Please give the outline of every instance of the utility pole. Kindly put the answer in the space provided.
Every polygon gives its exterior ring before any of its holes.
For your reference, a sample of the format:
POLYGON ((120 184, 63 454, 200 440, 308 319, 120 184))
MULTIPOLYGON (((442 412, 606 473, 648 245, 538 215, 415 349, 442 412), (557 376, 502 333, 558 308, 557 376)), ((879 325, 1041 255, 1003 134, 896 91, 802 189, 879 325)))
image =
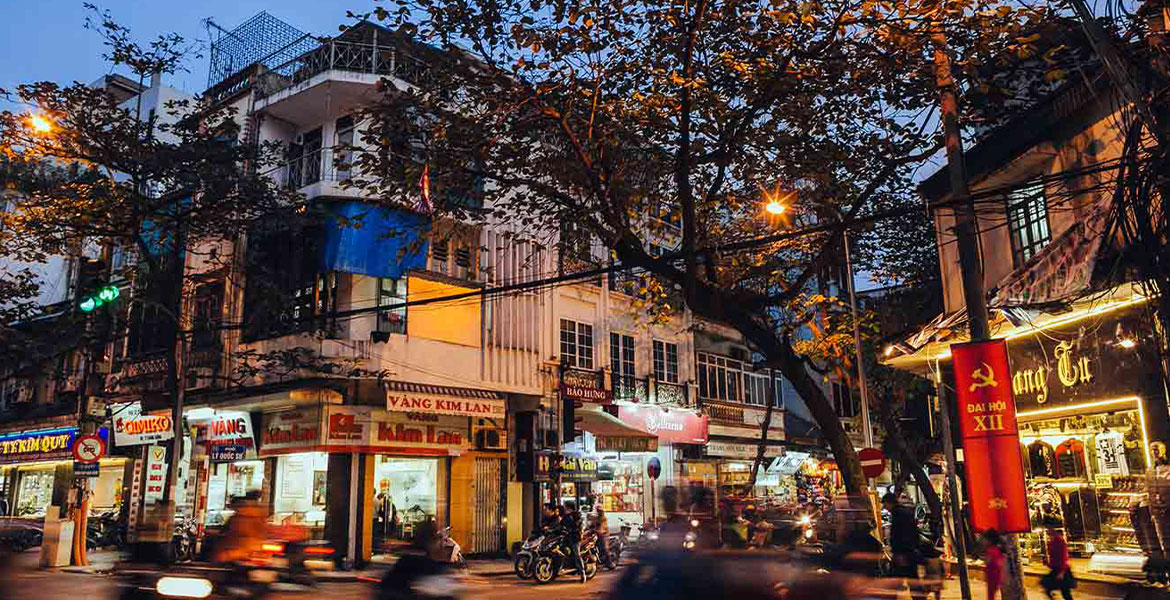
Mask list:
MULTIPOLYGON (((950 180, 952 202, 955 206, 955 233, 958 247, 965 303, 968 317, 971 342, 990 339, 989 320, 978 241, 976 215, 967 183, 957 101, 946 36, 942 28, 942 10, 931 34, 934 51, 934 59, 950 180)), ((1003 597, 1007 600, 1025 599, 1022 568, 1016 535, 1005 535, 1007 574, 1003 588, 1003 597)), ((970 600, 970 585, 966 567, 966 554, 961 513, 953 510, 958 494, 954 477, 949 477, 948 484, 952 486, 952 515, 955 521, 954 534, 960 569, 961 584, 964 600, 970 600)), ((949 407, 942 392, 943 386, 940 379, 939 384, 941 411, 947 444, 948 471, 954 471, 954 447, 950 435, 949 407)))
POLYGON ((872 448, 874 443, 869 411, 869 399, 865 364, 863 358, 862 346, 859 328, 853 265, 851 260, 849 231, 846 227, 843 231, 844 252, 846 264, 846 283, 850 301, 855 349, 860 393, 861 397, 861 415, 864 444, 866 448, 872 448))

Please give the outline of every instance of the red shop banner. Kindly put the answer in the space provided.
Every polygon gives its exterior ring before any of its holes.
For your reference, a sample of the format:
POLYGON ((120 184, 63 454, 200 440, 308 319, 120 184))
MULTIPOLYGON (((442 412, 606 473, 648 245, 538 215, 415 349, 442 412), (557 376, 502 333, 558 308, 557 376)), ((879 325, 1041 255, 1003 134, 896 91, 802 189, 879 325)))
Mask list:
POLYGON ((618 408, 618 418, 626 424, 658 436, 659 440, 667 443, 706 444, 708 440, 708 417, 684 410, 672 410, 668 411, 656 406, 629 406, 623 405, 618 408))
POLYGON ((951 345, 955 377, 960 429, 964 450, 967 490, 972 522, 976 530, 994 529, 1006 533, 1029 532, 1030 526, 1025 483, 1006 342, 1002 340, 951 345))

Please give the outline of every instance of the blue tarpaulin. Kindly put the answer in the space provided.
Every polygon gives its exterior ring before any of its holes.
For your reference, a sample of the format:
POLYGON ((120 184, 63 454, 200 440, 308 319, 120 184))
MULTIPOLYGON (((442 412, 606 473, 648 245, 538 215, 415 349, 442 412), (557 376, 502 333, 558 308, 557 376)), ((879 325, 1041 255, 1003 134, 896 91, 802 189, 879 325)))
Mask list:
POLYGON ((332 203, 325 223, 323 257, 323 269, 397 279, 411 268, 424 269, 428 243, 427 238, 428 220, 425 216, 401 210, 373 206, 357 201, 332 203))

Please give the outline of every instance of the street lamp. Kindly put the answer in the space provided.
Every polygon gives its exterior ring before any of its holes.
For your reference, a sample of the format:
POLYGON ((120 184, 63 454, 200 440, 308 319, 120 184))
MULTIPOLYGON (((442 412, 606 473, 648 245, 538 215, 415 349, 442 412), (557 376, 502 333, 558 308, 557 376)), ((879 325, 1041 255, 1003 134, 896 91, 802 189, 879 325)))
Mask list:
POLYGON ((791 192, 781 195, 779 190, 772 192, 766 190, 762 190, 766 203, 764 209, 770 214, 779 216, 785 213, 788 207, 784 202, 790 199, 796 192, 791 192))
POLYGON ((51 121, 42 115, 34 113, 28 117, 29 124, 33 131, 40 134, 48 133, 52 131, 53 125, 51 121))

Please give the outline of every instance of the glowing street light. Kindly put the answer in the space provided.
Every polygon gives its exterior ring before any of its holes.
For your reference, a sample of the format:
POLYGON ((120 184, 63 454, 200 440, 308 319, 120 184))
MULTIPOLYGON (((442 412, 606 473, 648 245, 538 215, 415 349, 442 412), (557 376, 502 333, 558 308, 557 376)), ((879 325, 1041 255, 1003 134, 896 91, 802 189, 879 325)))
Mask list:
POLYGON ((53 125, 51 121, 45 117, 39 114, 31 114, 28 120, 31 127, 36 133, 48 133, 52 131, 53 125))
POLYGON ((765 202, 765 210, 770 214, 779 216, 783 214, 787 211, 788 207, 784 202, 790 199, 795 192, 790 192, 786 194, 781 194, 779 190, 772 192, 762 189, 765 202))

